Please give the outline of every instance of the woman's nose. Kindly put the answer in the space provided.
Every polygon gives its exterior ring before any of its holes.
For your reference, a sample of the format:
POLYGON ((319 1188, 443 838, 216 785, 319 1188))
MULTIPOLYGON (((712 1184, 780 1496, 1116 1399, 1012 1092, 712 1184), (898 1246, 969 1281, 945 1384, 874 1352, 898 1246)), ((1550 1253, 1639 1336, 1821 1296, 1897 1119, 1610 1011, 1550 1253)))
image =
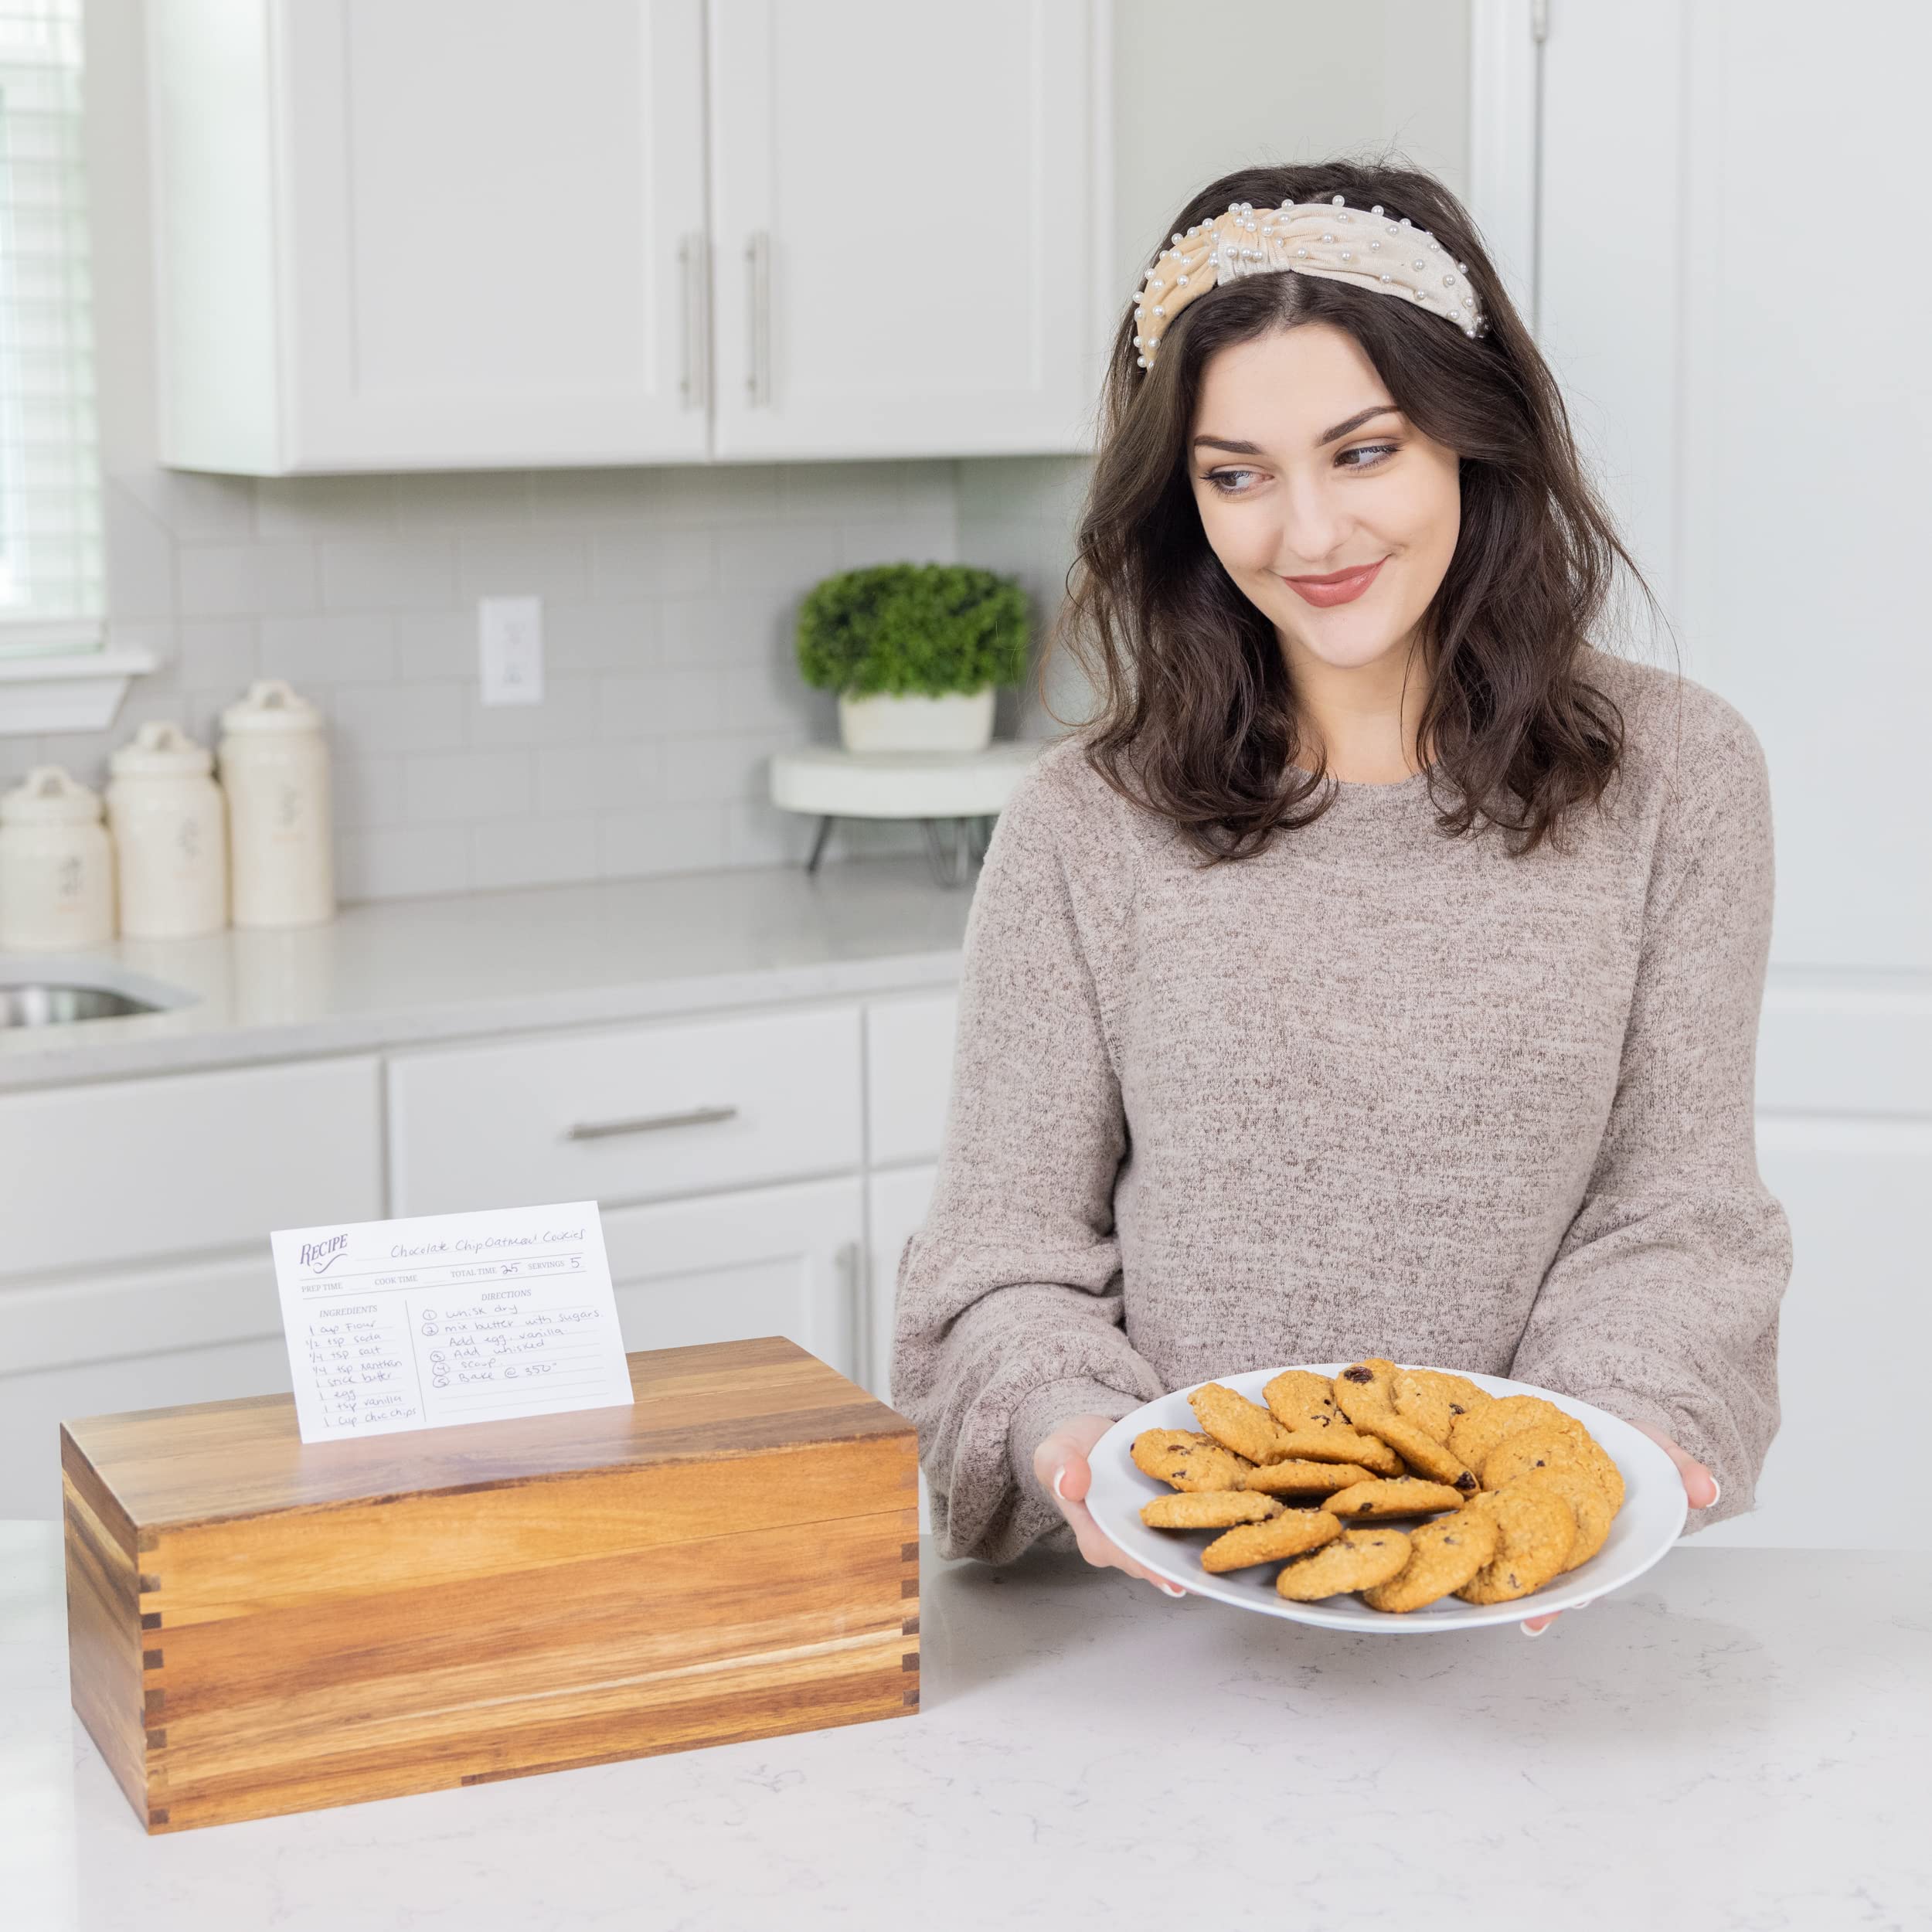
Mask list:
POLYGON ((1284 494, 1283 521, 1277 549, 1277 570, 1282 575, 1318 574, 1346 567, 1351 560, 1347 553, 1352 525, 1344 511, 1320 485, 1291 486, 1284 494))

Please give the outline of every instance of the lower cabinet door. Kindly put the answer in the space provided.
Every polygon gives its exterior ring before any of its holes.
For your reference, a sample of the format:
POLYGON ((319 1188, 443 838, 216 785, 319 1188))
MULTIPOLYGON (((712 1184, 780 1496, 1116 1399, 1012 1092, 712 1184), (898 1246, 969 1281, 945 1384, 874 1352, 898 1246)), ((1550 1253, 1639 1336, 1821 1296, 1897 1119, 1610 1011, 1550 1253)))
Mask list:
POLYGON ((634 1351, 783 1335, 852 1380, 860 1382, 859 1290, 864 1229, 862 1182, 854 1176, 607 1211, 602 1223, 625 1348, 634 1351))
POLYGON ((192 1263, 23 1284, 0 1289, 0 1517, 59 1517, 61 1514, 58 1425, 72 1418, 285 1391, 291 1386, 271 1263, 266 1240, 248 1253, 192 1263))
POLYGON ((913 1168, 873 1172, 869 1178, 867 1314, 869 1392, 890 1403, 890 1376, 897 1270, 906 1243, 923 1221, 936 1181, 936 1163, 913 1168))

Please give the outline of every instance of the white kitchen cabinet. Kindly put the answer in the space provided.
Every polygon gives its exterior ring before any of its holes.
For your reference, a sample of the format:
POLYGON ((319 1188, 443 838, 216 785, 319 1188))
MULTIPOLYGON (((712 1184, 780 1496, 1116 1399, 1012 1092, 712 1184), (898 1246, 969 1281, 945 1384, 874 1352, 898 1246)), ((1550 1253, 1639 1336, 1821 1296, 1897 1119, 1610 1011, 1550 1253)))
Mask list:
POLYGON ((756 1182, 857 1169, 862 1156, 858 1007, 847 1004, 525 1039, 397 1056, 389 1066, 391 1213, 400 1216, 461 1211, 485 1206, 595 1199, 607 1206, 743 1187, 756 1182))
POLYGON ((261 1242, 273 1227, 375 1218, 384 1211, 377 1061, 372 1055, 0 1094, 0 1184, 5 1196, 4 1238, 0 1240, 0 1280, 51 1270, 109 1266, 261 1242))
POLYGON ((846 1376, 859 1381, 864 1221, 861 1183, 856 1175, 836 1180, 614 1210, 601 1219, 625 1349, 637 1351, 783 1335, 846 1376))
POLYGON ((923 1222, 937 1179, 937 1164, 873 1173, 869 1179, 868 1226, 868 1279, 866 1304, 868 1352, 868 1389, 889 1404, 897 1271, 906 1242, 923 1222))
POLYGON ((706 454, 702 0, 148 0, 147 17, 163 461, 181 467, 257 474, 688 460, 706 454))
POLYGON ((985 0, 970 9, 906 7, 893 0, 147 0, 147 29, 162 461, 179 467, 256 474, 1082 451, 1114 299, 1107 263, 1108 170, 1097 165, 1109 70, 1101 0, 985 0))
POLYGON ((870 1164, 884 1165, 937 1158, 944 1136, 957 1022, 958 994, 951 989, 869 1002, 866 1009, 867 1151, 870 1164))
POLYGON ((1110 172, 1094 162, 1104 104, 1100 10, 1080 0, 977 0, 969 7, 914 6, 898 0, 709 0, 710 145, 716 304, 715 453, 729 458, 1078 452, 1091 447, 1083 423, 1099 387, 1109 326, 1096 291, 1111 306, 1110 172))
POLYGON ((286 1390, 291 1385, 267 1233, 249 1253, 213 1260, 23 1283, 0 1289, 0 1518, 56 1516, 60 1507, 58 1424, 72 1418, 286 1390))

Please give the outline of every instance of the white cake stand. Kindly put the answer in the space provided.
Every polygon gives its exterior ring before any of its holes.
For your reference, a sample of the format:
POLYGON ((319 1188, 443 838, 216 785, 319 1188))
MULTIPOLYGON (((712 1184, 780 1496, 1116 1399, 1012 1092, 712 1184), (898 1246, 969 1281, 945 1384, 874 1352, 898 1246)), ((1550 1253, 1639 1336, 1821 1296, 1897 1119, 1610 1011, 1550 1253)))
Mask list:
POLYGON ((985 850, 993 822, 1021 776, 1045 747, 1042 741, 1005 740, 975 752, 852 753, 833 747, 812 747, 773 754, 769 765, 771 802, 784 809, 817 815, 820 821, 805 869, 815 872, 834 821, 839 818, 920 821, 924 828, 929 857, 941 884, 963 886, 985 850))

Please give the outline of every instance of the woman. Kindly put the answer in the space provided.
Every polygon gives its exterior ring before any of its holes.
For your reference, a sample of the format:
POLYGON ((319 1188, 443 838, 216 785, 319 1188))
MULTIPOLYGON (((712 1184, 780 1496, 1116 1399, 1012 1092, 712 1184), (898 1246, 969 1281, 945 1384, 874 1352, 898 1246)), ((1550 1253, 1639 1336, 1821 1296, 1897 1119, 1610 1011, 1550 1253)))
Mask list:
POLYGON ((1765 763, 1750 727, 1709 690, 1593 645, 1617 560, 1650 595, 1582 474, 1556 386, 1456 199, 1423 173, 1341 164, 1243 170, 1206 189, 1179 217, 1113 347, 1099 451, 1062 628, 1099 693, 1096 717, 1042 754, 998 820, 968 919, 951 1113, 934 1198, 899 1265, 894 1400, 918 1427, 942 1553, 1002 1562, 1042 1542, 1161 1583, 1105 1539, 1084 1506, 1090 1447, 1113 1420, 1170 1389, 1254 1368, 1366 1355, 1510 1376, 1599 1403, 1653 1437, 1681 1470, 1695 1528, 1747 1509, 1778 1415, 1774 1359, 1790 1236, 1754 1161, 1752 1074, 1773 892, 1765 763))

